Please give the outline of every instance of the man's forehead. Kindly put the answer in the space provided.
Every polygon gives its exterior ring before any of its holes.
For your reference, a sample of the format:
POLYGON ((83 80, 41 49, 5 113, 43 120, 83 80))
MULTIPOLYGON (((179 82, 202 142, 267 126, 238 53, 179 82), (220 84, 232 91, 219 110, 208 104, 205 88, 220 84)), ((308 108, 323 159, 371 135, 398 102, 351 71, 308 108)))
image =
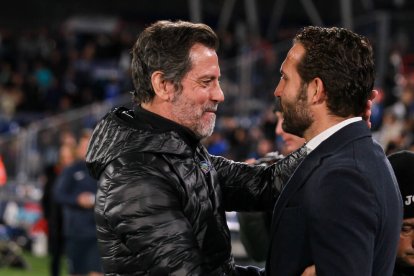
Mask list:
POLYGON ((295 43, 291 49, 289 51, 287 55, 286 60, 290 62, 295 64, 299 62, 303 56, 305 52, 305 48, 299 43, 295 43))
POLYGON ((192 48, 192 52, 190 52, 191 64, 191 69, 186 73, 193 78, 201 79, 202 78, 216 78, 220 77, 220 69, 218 61, 217 55, 214 49, 209 48, 201 44, 197 44, 192 48))
POLYGON ((192 70, 188 71, 187 75, 191 78, 196 79, 209 79, 220 78, 221 74, 220 73, 220 68, 218 67, 216 68, 210 68, 210 70, 192 70))
POLYGON ((282 64, 280 68, 280 72, 283 74, 288 74, 289 76, 292 72, 292 71, 296 70, 297 65, 300 61, 305 52, 305 51, 304 47, 300 44, 299 43, 295 43, 292 47, 287 54, 285 59, 282 64))

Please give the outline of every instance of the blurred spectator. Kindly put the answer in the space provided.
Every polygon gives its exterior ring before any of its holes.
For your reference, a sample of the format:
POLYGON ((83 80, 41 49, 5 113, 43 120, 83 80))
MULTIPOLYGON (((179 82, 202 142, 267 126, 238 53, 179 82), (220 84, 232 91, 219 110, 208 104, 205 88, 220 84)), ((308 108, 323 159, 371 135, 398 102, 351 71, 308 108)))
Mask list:
POLYGON ((62 174, 58 178, 56 186, 53 194, 57 202, 62 204, 63 211, 65 244, 70 275, 102 275, 102 270, 96 235, 96 227, 93 210, 97 185, 96 180, 90 177, 86 167, 85 158, 86 151, 91 133, 89 130, 83 132, 79 141, 77 149, 77 161, 63 170, 62 174))
POLYGON ((228 137, 230 145, 230 150, 229 154, 230 158, 236 161, 242 161, 249 157, 252 147, 252 140, 251 140, 249 135, 248 130, 240 126, 239 126, 232 132, 231 132, 229 137, 228 137))
POLYGON ((64 252, 63 223, 63 218, 61 205, 56 202, 53 197, 53 190, 56 183, 56 178, 60 175, 61 171, 73 163, 76 159, 76 145, 68 140, 64 140, 59 153, 59 162, 54 165, 48 165, 44 171, 44 182, 45 180, 43 196, 41 200, 44 216, 46 219, 48 227, 48 251, 50 255, 50 262, 49 271, 51 276, 59 276, 61 269, 61 258, 64 252))
POLYGON ((206 143, 206 147, 209 153, 213 155, 224 156, 228 153, 229 147, 228 143, 220 132, 216 131, 218 132, 213 132, 213 134, 209 137, 208 138, 206 143))
POLYGON ((0 157, 0 187, 5 185, 7 182, 7 174, 3 161, 1 154, 0 157))
MULTIPOLYGON (((240 225, 240 239, 246 250, 248 256, 257 262, 264 262, 266 259, 271 237, 270 228, 272 216, 272 212, 248 212, 244 213, 238 213, 238 217, 240 225)), ((278 147, 281 153, 287 155, 292 152, 301 147, 305 142, 303 138, 284 132, 282 127, 283 121, 283 117, 281 111, 276 111, 275 114, 277 122, 275 131, 279 142, 278 147)), ((270 140, 265 139, 259 143, 259 147, 258 151, 259 155, 257 160, 251 159, 245 161, 249 163, 269 165, 283 158, 282 154, 274 153, 269 153, 272 149, 269 144, 270 140)))
POLYGON ((49 68, 45 66, 43 62, 39 60, 35 64, 34 76, 36 80, 37 84, 42 91, 46 91, 52 84, 54 78, 53 74, 49 68))
POLYGON ((275 131, 278 138, 277 140, 278 142, 277 148, 283 155, 287 155, 297 149, 305 143, 305 139, 286 132, 284 131, 282 127, 283 121, 283 116, 281 112, 276 110, 275 115, 277 119, 277 123, 275 131))
POLYGON ((396 260, 396 264, 393 276, 410 276, 414 275, 414 181, 414 153, 409 151, 400 151, 388 156, 388 158, 395 173, 399 186, 403 200, 404 206, 403 222, 402 224, 396 260))
POLYGON ((265 157, 265 155, 269 153, 269 152, 273 152, 275 149, 274 141, 264 137, 260 137, 257 142, 256 145, 256 149, 252 152, 250 153, 248 157, 254 159, 259 159, 265 157))
POLYGON ((407 85, 401 91, 398 101, 384 110, 381 127, 377 131, 374 136, 386 152, 387 153, 406 148, 413 142, 405 139, 410 137, 406 136, 411 132, 409 123, 414 114, 413 110, 414 104, 414 91, 411 86, 407 85))

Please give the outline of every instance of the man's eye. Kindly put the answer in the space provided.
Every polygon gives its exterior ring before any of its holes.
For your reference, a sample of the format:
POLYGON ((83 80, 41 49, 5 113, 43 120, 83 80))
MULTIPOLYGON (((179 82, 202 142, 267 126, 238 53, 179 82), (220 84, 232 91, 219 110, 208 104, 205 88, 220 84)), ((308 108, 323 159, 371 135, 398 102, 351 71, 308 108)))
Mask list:
POLYGON ((414 226, 410 225, 403 225, 401 229, 401 235, 406 236, 411 236, 414 232, 414 226))
POLYGON ((201 82, 203 86, 209 86, 211 82, 211 80, 204 80, 201 82))

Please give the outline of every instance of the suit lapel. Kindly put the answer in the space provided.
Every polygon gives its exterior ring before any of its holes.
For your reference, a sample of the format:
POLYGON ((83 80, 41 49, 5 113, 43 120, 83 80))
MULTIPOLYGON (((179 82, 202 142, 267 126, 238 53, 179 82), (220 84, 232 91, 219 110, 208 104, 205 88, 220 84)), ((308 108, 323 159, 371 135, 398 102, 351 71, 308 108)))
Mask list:
POLYGON ((272 237, 272 241, 279 222, 279 220, 289 200, 300 187, 304 185, 306 181, 312 173, 320 164, 322 160, 328 156, 335 154, 335 152, 341 149, 342 147, 355 140, 364 137, 371 136, 370 130, 367 127, 365 121, 357 121, 359 122, 349 124, 335 133, 323 142, 305 158, 293 174, 286 184, 274 207, 271 230, 272 237))
POLYGON ((273 212, 271 228, 271 233, 274 233, 278 224, 281 215, 282 215, 284 208, 287 204, 289 200, 295 193, 305 182, 309 177, 312 172, 315 168, 319 166, 321 158, 319 155, 311 154, 305 158, 295 171, 291 177, 286 184, 275 205, 273 212))

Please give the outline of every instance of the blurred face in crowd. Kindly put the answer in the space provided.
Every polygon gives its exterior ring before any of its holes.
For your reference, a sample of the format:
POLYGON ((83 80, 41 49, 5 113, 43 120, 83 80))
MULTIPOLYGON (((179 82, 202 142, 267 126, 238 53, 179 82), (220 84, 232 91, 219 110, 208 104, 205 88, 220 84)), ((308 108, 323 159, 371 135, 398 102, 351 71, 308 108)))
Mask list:
POLYGON ((308 104, 307 89, 307 85, 304 85, 300 76, 297 70, 297 66, 306 51, 301 44, 296 43, 290 50, 281 67, 281 78, 275 90, 274 95, 279 98, 280 104, 280 108, 284 118, 282 126, 284 131, 298 136, 303 137, 304 133, 311 125, 313 121, 308 104))
POLYGON ((403 224, 400 235, 400 240, 397 252, 397 263, 402 266, 414 266, 414 218, 403 219, 403 224))
POLYGON ((83 159, 85 159, 88 147, 89 139, 91 137, 87 136, 89 137, 82 137, 79 141, 77 150, 78 158, 83 159))
POLYGON ((183 78, 181 83, 182 87, 182 91, 176 91, 172 100, 171 111, 172 119, 178 123, 190 129, 200 138, 204 138, 210 135, 213 131, 215 123, 218 104, 224 100, 224 96, 219 83, 220 71, 217 54, 214 49, 211 49, 201 44, 197 43, 190 49, 190 55, 192 66, 188 72, 183 78))
POLYGON ((276 135, 282 137, 283 141, 283 147, 284 148, 280 149, 284 155, 286 155, 296 150, 302 146, 305 142, 305 139, 302 138, 286 132, 283 130, 282 125, 284 120, 283 116, 281 112, 277 111, 275 114, 277 119, 276 130, 275 128, 276 135))
POLYGON ((59 162, 62 167, 65 167, 69 165, 76 160, 76 146, 71 144, 65 144, 60 147, 59 156, 59 162))

